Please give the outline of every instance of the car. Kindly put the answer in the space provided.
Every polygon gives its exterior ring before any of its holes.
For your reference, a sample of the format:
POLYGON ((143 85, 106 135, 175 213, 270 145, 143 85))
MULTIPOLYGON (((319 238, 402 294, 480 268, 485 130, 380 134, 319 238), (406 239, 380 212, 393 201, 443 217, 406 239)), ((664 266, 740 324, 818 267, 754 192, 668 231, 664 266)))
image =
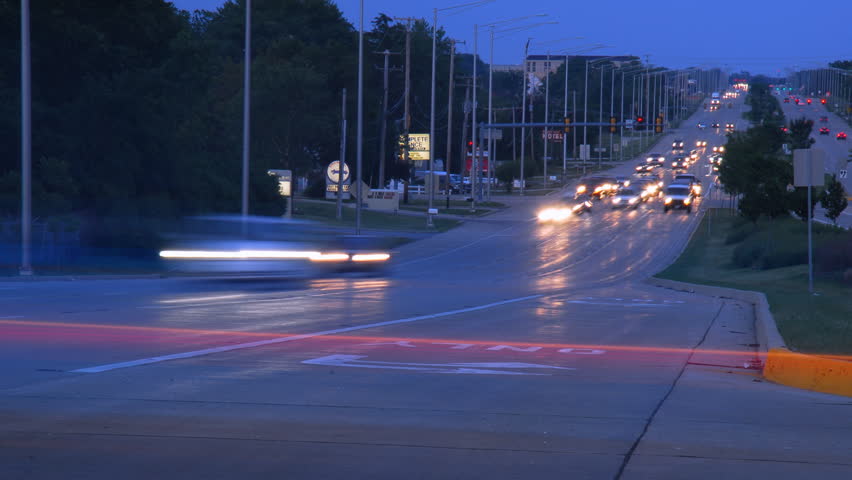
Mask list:
POLYGON ((811 98, 807 98, 806 101, 807 105, 811 105, 812 104, 812 100, 811 98))
POLYGON ((715 153, 724 153, 725 149, 725 146, 715 146, 713 147, 712 148, 712 152, 715 153))
POLYGON ((639 174, 645 174, 649 173, 654 169, 653 165, 645 163, 644 163, 637 165, 634 170, 639 174))
POLYGON ((707 126, 708 125, 704 122, 699 122, 697 125, 697 127, 701 129, 705 129, 707 126))
POLYGON ((665 156, 659 153, 651 153, 647 156, 646 161, 646 163, 659 164, 661 165, 665 163, 665 156))
POLYGON ((623 188, 616 191, 611 200, 611 205, 613 209, 620 208, 630 208, 637 209, 642 200, 639 190, 627 187, 629 188, 623 188))
POLYGON ((789 133, 789 128, 785 126, 781 126, 780 129, 783 133, 789 133))
POLYGON ((788 98, 784 98, 783 102, 786 103, 790 103, 790 99, 788 98))
POLYGON ((819 134, 822 135, 827 135, 830 133, 830 129, 827 127, 823 127, 819 128, 819 134))
POLYGON ((819 119, 820 122, 823 123, 827 123, 829 121, 827 116, 821 116, 819 119))
POLYGON ((702 187, 701 182, 697 179, 695 175, 691 174, 687 174, 677 174, 674 179, 673 184, 678 184, 683 183, 689 185, 692 191, 693 195, 699 197, 702 193, 702 187))
POLYGON ((668 213, 670 210, 679 209, 684 209, 687 213, 691 213, 694 200, 692 190, 688 184, 683 184, 675 183, 667 186, 664 192, 664 213, 668 213))
POLYGON ((735 130, 735 124, 733 123, 726 123, 726 125, 725 127, 727 131, 731 131, 735 130))
POLYGON ((684 142, 685 141, 677 139, 673 141, 672 146, 672 150, 675 151, 683 150, 684 148, 684 142))
POLYGON ((576 195, 590 195, 594 197, 601 198, 614 192, 618 186, 617 181, 614 177, 597 175, 595 176, 591 176, 581 179, 576 189, 576 195))
POLYGON ((720 128, 720 124, 716 122, 714 122, 711 126, 716 129, 720 128))
POLYGON ((707 146, 707 141, 705 140, 700 140, 696 141, 696 147, 701 148, 703 148, 707 146))
POLYGON ((836 135, 836 139, 839 140, 847 140, 847 134, 844 132, 840 132, 836 135))
POLYGON ((579 194, 574 196, 568 195, 564 195, 559 201, 544 208, 537 213, 537 220, 541 223, 561 223, 566 221, 573 216, 585 213, 591 213, 593 202, 592 196, 587 194, 579 194))
POLYGON ((689 166, 689 162, 687 157, 681 156, 675 156, 671 163, 671 168, 674 170, 686 170, 689 166))
POLYGON ((659 194, 660 187, 659 184, 659 180, 645 177, 643 178, 635 179, 631 184, 631 188, 639 192, 642 201, 646 202, 659 194))
POLYGON ((630 178, 626 176, 616 176, 615 179, 618 186, 620 188, 629 186, 631 182, 630 178))
POLYGON ((700 153, 695 149, 694 149, 690 151, 689 159, 692 161, 696 161, 700 157, 700 153))

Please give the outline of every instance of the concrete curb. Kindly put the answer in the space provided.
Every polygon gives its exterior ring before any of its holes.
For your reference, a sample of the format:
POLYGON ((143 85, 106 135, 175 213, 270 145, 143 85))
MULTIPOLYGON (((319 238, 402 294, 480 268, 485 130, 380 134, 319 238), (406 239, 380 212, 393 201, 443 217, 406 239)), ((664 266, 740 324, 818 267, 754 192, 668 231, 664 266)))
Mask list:
POLYGON ((763 374, 766 379, 779 384, 812 391, 852 397, 852 362, 837 359, 799 353, 789 350, 779 332, 765 295, 760 292, 741 290, 731 288, 694 284, 652 277, 645 281, 650 285, 709 296, 733 299, 751 304, 754 310, 756 339, 759 344, 759 356, 764 363, 763 374))

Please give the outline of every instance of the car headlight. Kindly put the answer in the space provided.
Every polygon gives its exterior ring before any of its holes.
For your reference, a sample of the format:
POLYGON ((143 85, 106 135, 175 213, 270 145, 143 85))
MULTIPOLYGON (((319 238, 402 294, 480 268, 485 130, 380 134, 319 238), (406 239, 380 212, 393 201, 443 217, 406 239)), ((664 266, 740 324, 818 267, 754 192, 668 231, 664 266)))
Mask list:
POLYGON ((636 204, 638 202, 638 198, 634 197, 629 200, 630 205, 631 204, 636 204))
POLYGON ((652 157, 647 157, 646 160, 646 162, 653 162, 654 160, 654 158, 652 157))
POLYGON ((617 204, 621 202, 621 198, 617 197, 616 197, 611 201, 615 204, 617 204))
POLYGON ((672 203, 673 199, 670 197, 666 197, 664 201, 665 204, 668 204, 672 203))
POLYGON ((686 198, 685 200, 684 198, 683 204, 685 205, 689 205, 691 203, 691 199, 690 198, 686 198))
POLYGON ((554 219, 554 213, 555 213, 553 209, 546 209, 539 212, 538 216, 538 220, 544 222, 550 221, 554 219))
POLYGON ((586 186, 584 185, 579 185, 576 190, 577 194, 581 194, 586 192, 586 186))
POLYGON ((703 188, 699 185, 697 185, 693 187, 693 191, 696 193, 700 193, 702 189, 703 188))

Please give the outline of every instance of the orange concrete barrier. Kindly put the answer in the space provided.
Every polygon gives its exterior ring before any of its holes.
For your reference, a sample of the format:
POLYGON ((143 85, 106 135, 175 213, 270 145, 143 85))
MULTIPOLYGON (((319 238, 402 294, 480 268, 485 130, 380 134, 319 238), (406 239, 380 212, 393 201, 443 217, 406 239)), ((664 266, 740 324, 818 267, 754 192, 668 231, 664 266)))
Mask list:
POLYGON ((782 348, 771 348, 767 355, 763 373, 766 378, 774 382, 793 387, 825 393, 848 396, 852 397, 852 362, 836 359, 798 353, 782 348))

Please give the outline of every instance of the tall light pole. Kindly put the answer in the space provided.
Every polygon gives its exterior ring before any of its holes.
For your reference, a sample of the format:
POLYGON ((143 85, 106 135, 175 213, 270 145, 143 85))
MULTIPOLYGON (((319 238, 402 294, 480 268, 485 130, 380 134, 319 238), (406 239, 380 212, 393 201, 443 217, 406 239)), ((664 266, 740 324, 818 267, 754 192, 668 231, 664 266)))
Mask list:
MULTIPOLYGON (((585 77, 584 82, 584 123, 588 123, 588 76, 590 63, 595 63, 613 58, 612 56, 608 56, 586 61, 585 77)), ((584 124, 583 131, 583 144, 587 146, 587 133, 588 127, 584 124)), ((584 158, 584 168, 586 162, 587 158, 584 158)))
POLYGON ((19 271, 20 275, 27 276, 32 275, 31 256, 31 155, 32 148, 31 139, 31 61, 30 26, 30 0, 22 0, 21 5, 21 117, 22 128, 21 133, 21 165, 22 169, 21 186, 22 203, 21 218, 21 265, 19 271))
POLYGON ((526 120, 526 101, 527 93, 526 88, 528 75, 527 68, 527 62, 529 46, 531 38, 528 38, 524 49, 524 55, 522 65, 523 74, 522 89, 522 97, 521 140, 520 179, 520 196, 524 196, 525 184, 525 176, 524 172, 525 162, 525 138, 526 130, 525 126, 526 120))
POLYGON ((244 225, 247 219, 249 207, 249 166, 250 144, 250 97, 251 75, 251 0, 246 0, 244 52, 244 80, 243 125, 242 164, 241 201, 241 213, 244 225))
MULTIPOLYGON (((432 226, 432 216, 429 212, 433 209, 434 193, 434 182, 435 178, 434 171, 435 142, 436 94, 436 74, 437 52, 437 32, 438 12, 443 11, 468 7, 472 7, 492 2, 496 0, 481 0, 444 8, 433 8, 432 37, 431 89, 430 112, 430 134, 429 173, 429 177, 430 181, 426 183, 428 188, 427 196, 428 200, 427 221, 427 226, 432 226)), ((447 177, 447 188, 449 191, 449 171, 446 171, 447 177)))
MULTIPOLYGON (((533 14, 499 21, 484 25, 489 27, 490 40, 489 69, 488 104, 488 124, 493 123, 494 119, 493 112, 493 76, 494 54, 494 47, 495 33, 500 33, 517 32, 531 29, 542 25, 555 23, 557 22, 542 22, 514 27, 501 30, 495 30, 495 26, 502 25, 537 17, 546 17, 548 14, 533 14)), ((487 195, 490 200, 491 183, 492 182, 496 144, 492 134, 493 132, 489 129, 488 150, 489 153, 487 195)))
MULTIPOLYGON (((580 53, 584 53, 606 47, 600 44, 572 51, 564 51, 565 56, 564 63, 565 74, 564 77, 564 87, 563 118, 568 118, 568 90, 569 82, 568 69, 569 55, 575 55, 580 53)), ((562 175, 564 183, 567 173, 567 136, 563 135, 563 171, 562 175)), ((574 105, 574 109, 576 112, 576 105, 574 105)))
MULTIPOLYGON (((356 204, 355 231, 356 235, 360 235, 361 231, 362 176, 363 134, 363 66, 364 60, 363 50, 364 28, 364 0, 360 0, 359 5, 359 27, 358 50, 358 67, 357 98, 356 163, 357 176, 356 181, 356 204)), ((342 175, 343 170, 341 165, 340 175, 342 175)))

